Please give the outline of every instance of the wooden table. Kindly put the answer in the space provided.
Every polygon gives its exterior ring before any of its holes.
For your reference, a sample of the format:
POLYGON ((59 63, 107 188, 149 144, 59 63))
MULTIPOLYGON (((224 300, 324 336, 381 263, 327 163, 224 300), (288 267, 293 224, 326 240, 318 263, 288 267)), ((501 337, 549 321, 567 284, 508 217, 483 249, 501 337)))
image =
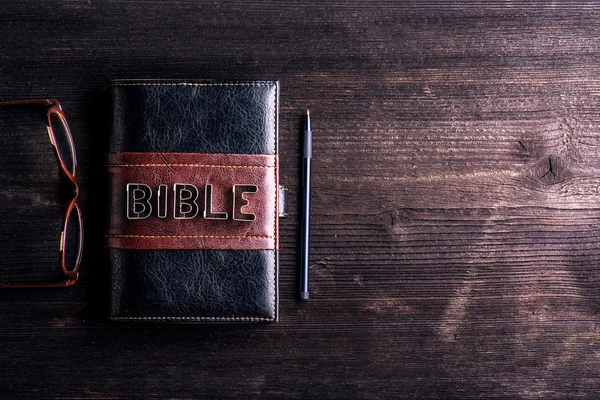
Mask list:
MULTIPOLYGON (((70 1, 50 2, 6 2, 0 9, 0 99, 53 97, 61 100, 74 135, 81 164, 82 200, 86 225, 86 247, 80 282, 70 289, 0 291, 0 396, 18 397, 411 398, 599 398, 600 394, 600 110, 600 2, 529 2, 307 1, 115 1, 70 1), (290 187, 291 214, 281 227, 280 322, 275 325, 237 326, 170 326, 107 323, 106 316, 106 266, 103 260, 103 154, 110 112, 101 92, 110 78, 162 78, 279 79, 281 83, 280 113, 281 181, 290 187), (297 301, 299 158, 302 114, 310 108, 314 126, 314 175, 311 301, 297 301)), ((3 247, 23 256, 35 253, 56 256, 35 242, 15 244, 4 236, 3 247)), ((49 152, 48 142, 24 138, 20 145, 38 155, 49 152)), ((4 161, 4 176, 26 168, 25 161, 4 161)), ((3 227, 23 223, 22 215, 4 212, 3 227)), ((11 188, 0 187, 0 204, 10 204, 11 188)), ((41 189, 30 186, 30 196, 41 189)))

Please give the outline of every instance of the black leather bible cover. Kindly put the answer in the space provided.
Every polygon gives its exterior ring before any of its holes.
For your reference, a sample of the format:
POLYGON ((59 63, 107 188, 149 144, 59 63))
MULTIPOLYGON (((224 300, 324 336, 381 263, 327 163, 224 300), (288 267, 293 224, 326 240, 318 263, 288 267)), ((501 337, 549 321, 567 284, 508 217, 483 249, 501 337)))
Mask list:
POLYGON ((183 322, 275 322, 278 317, 278 102, 278 81, 190 81, 120 80, 111 82, 113 117, 107 161, 109 192, 109 210, 106 244, 110 269, 110 320, 183 322))

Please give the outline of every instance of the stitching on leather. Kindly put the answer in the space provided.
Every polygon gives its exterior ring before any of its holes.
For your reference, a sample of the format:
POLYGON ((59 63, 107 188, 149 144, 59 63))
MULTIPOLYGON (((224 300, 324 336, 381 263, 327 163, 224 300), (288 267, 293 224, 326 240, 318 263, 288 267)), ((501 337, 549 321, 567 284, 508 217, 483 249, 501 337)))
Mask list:
MULTIPOLYGON (((274 309, 273 319, 274 321, 278 314, 278 285, 277 281, 278 273, 278 266, 279 262, 277 254, 278 250, 278 241, 277 237, 278 233, 278 210, 279 198, 278 175, 279 158, 276 156, 275 163, 275 171, 274 175, 275 193, 274 221, 274 231, 273 246, 275 253, 275 264, 273 280, 274 288, 274 309)), ((278 85, 275 83, 274 110, 274 149, 277 155, 278 153, 278 85)))
POLYGON ((276 168, 276 166, 258 166, 222 165, 195 164, 174 164, 156 163, 154 164, 107 164, 107 167, 208 167, 231 168, 276 168))
POLYGON ((257 322, 266 321, 273 321, 274 317, 270 318, 258 317, 109 317, 110 320, 162 320, 185 321, 253 321, 257 322))
POLYGON ((175 83, 146 82, 130 83, 117 83, 119 82, 110 84, 113 86, 207 86, 205 87, 214 86, 276 86, 271 83, 253 82, 245 83, 241 82, 223 83, 191 83, 187 82, 175 83))
POLYGON ((251 238, 270 239, 274 237, 272 236, 248 235, 244 236, 240 235, 121 235, 115 234, 117 235, 106 235, 106 237, 111 238, 217 238, 215 239, 251 238))

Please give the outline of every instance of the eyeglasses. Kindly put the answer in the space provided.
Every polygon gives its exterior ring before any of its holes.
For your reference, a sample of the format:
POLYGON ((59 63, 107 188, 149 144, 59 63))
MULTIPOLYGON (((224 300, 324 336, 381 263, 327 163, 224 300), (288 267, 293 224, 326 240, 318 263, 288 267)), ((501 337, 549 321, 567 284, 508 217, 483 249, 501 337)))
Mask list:
POLYGON ((0 288, 31 288, 54 287, 64 287, 74 285, 78 279, 83 249, 83 226, 82 215, 79 203, 78 169, 75 149, 71 133, 61 106, 58 100, 50 99, 42 100, 24 100, 0 102, 0 106, 18 106, 22 105, 41 106, 46 107, 46 126, 51 145, 58 162, 59 172, 63 182, 61 193, 63 197, 63 213, 62 230, 60 236, 59 261, 64 277, 63 281, 44 283, 0 283, 0 288))

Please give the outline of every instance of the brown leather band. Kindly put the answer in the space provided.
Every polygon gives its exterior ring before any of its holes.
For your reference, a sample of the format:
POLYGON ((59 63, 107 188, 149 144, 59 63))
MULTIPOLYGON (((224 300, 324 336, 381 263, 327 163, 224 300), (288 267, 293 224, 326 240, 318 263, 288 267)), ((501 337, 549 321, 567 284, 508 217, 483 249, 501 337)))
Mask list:
POLYGON ((108 155, 109 190, 110 196, 107 242, 107 247, 130 249, 183 249, 274 250, 278 248, 278 159, 275 155, 173 153, 118 153, 108 155))

